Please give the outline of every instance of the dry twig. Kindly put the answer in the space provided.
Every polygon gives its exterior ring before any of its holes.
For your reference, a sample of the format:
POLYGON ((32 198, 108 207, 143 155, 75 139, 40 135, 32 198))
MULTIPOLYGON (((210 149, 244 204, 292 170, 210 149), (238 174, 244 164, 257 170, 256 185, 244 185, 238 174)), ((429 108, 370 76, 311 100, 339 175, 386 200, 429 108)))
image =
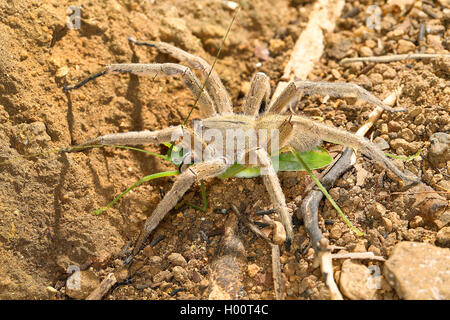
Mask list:
POLYGON ((330 256, 334 259, 347 259, 370 260, 385 261, 385 258, 381 256, 377 256, 372 252, 353 252, 349 253, 343 253, 333 254, 330 256))
POLYGON ((366 62, 385 63, 397 61, 401 61, 409 59, 419 60, 422 59, 445 58, 450 58, 450 54, 402 54, 400 55, 389 55, 383 56, 363 57, 349 58, 343 59, 339 62, 342 64, 357 62, 366 62))
POLYGON ((94 291, 90 293, 86 300, 101 300, 106 293, 117 283, 116 277, 115 277, 114 273, 109 273, 106 277, 101 283, 94 291))
POLYGON ((332 259, 331 248, 328 239, 322 238, 319 243, 319 248, 317 252, 317 259, 320 263, 321 270, 325 283, 329 290, 331 300, 343 300, 343 297, 338 288, 334 280, 334 275, 332 263, 332 259))

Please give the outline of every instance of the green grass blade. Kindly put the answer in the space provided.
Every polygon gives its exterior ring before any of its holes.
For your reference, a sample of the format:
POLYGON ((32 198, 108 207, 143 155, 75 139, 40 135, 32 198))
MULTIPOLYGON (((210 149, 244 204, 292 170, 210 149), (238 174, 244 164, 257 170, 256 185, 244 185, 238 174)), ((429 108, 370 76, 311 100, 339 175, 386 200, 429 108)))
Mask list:
POLYGON ((323 186, 320 181, 314 174, 307 164, 302 158, 302 156, 293 149, 291 149, 291 151, 298 160, 302 163, 306 170, 318 187, 319 189, 330 202, 334 208, 335 208, 349 228, 359 236, 363 236, 366 234, 355 227, 354 227, 350 220, 348 218, 342 211, 332 198, 327 191, 323 186))
POLYGON ((93 214, 98 215, 107 210, 110 208, 126 194, 143 183, 158 178, 172 176, 180 174, 178 171, 164 171, 166 172, 161 172, 146 176, 135 183, 124 191, 118 196, 110 202, 104 207, 95 210, 93 214))
POLYGON ((399 159, 405 162, 408 162, 419 156, 421 153, 422 149, 419 149, 416 153, 412 155, 407 157, 405 156, 401 156, 385 152, 384 154, 390 158, 399 159))
MULTIPOLYGON (((87 149, 98 148, 109 147, 125 149, 137 151, 145 153, 167 160, 167 156, 154 153, 150 151, 134 147, 129 146, 117 145, 81 145, 79 146, 75 146, 68 149, 70 151, 87 149)), ((62 151, 66 149, 61 149, 62 151)))
POLYGON ((190 203, 186 201, 183 201, 177 204, 174 208, 176 209, 180 208, 184 204, 189 206, 196 210, 198 210, 204 213, 207 212, 208 208, 209 208, 207 200, 206 191, 203 179, 200 180, 202 198, 203 206, 201 207, 190 203))

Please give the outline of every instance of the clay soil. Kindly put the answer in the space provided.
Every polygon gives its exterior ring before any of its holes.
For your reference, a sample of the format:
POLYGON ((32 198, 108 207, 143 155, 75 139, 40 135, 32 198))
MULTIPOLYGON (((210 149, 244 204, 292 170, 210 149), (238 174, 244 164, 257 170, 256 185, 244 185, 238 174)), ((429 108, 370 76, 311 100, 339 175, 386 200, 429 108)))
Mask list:
MULTIPOLYGON (((105 205, 121 192, 145 175, 174 169, 173 165, 155 157, 135 151, 107 148, 75 153, 46 152, 75 145, 102 134, 143 130, 155 130, 182 123, 195 99, 179 79, 159 77, 155 79, 125 75, 114 75, 102 77, 69 94, 63 91, 63 85, 76 82, 110 63, 143 62, 176 62, 171 58, 150 48, 130 46, 128 36, 144 40, 159 40, 171 43, 212 63, 234 13, 223 1, 171 1, 94 0, 72 3, 81 6, 81 28, 67 30, 67 3, 60 1, 0 1, 0 162, 18 158, 0 166, 0 299, 68 299, 65 284, 68 266, 77 266, 92 273, 92 278, 100 280, 121 265, 121 252, 134 242, 144 222, 173 183, 174 178, 162 178, 142 185, 101 215, 93 215, 94 210, 105 205), (33 158, 23 156, 45 152, 33 158)), ((434 190, 449 189, 449 161, 430 161, 429 152, 431 134, 449 131, 449 64, 429 61, 411 61, 372 65, 363 64, 339 65, 339 59, 365 54, 382 55, 398 53, 400 38, 411 43, 413 52, 449 53, 448 17, 442 15, 440 5, 430 6, 436 17, 418 15, 413 9, 405 15, 388 11, 383 1, 348 1, 333 33, 327 35, 325 53, 310 75, 310 80, 356 82, 383 99, 399 85, 406 85, 398 103, 408 109, 406 113, 384 114, 368 135, 388 143, 386 151, 409 156, 422 149, 421 155, 406 163, 396 160, 399 166, 418 175, 434 190), (384 10, 380 30, 374 33, 365 27, 366 8, 376 3, 384 10), (418 43, 419 27, 423 23, 437 26, 418 43), (399 29, 405 30, 400 34, 388 34, 399 29)), ((104 298, 109 299, 203 299, 207 298, 208 272, 223 233, 223 222, 233 203, 255 221, 262 219, 255 212, 272 208, 261 178, 232 180, 211 179, 205 182, 209 208, 206 214, 185 206, 171 211, 148 240, 147 247, 136 257, 126 281, 119 284, 104 298), (174 271, 166 258, 172 253, 179 253, 188 261, 183 270, 174 271), (155 275, 163 279, 156 284, 155 275)), ((435 243, 436 234, 443 225, 436 216, 415 206, 417 195, 395 195, 403 189, 401 183, 377 164, 359 154, 356 167, 345 174, 330 192, 352 222, 368 235, 364 238, 355 237, 329 204, 322 203, 320 210, 320 228, 333 244, 345 247, 347 251, 372 251, 387 258, 395 244, 403 240, 435 243)), ((313 1, 244 1, 215 67, 239 112, 252 75, 260 70, 270 76, 273 88, 279 82, 296 40, 306 25, 313 1)), ((295 240, 299 248, 295 253, 282 250, 281 261, 288 299, 328 299, 328 294, 318 268, 313 267, 313 250, 298 213, 305 187, 312 182, 305 173, 279 173, 288 205, 294 210, 295 240)), ((243 225, 239 229, 246 248, 246 261, 243 270, 243 297, 253 299, 274 299, 270 249, 243 225)), ((296 107, 298 112, 354 133, 374 107, 348 100, 324 99, 315 96, 304 98, 296 107)), ((201 202, 200 186, 196 184, 182 199, 197 204, 201 202)), ((396 292, 385 282, 375 299, 396 299, 396 292)), ((160 154, 168 151, 164 146, 150 146, 145 149, 160 154)), ((342 148, 326 144, 326 148, 335 156, 342 148)), ((190 119, 201 117, 197 107, 190 119)))

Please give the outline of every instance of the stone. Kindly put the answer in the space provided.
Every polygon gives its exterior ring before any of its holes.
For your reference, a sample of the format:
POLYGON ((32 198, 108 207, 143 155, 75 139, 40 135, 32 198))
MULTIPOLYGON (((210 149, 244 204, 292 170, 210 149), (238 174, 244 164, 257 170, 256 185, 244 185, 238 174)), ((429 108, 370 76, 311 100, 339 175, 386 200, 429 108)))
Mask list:
POLYGON ((379 84, 383 82, 383 76, 381 74, 377 73, 373 73, 369 75, 369 77, 373 84, 379 84))
POLYGON ((174 268, 173 266, 172 273, 175 280, 181 283, 185 282, 187 278, 187 272, 184 268, 179 266, 175 266, 174 268))
POLYGON ((290 262, 286 264, 285 265, 283 269, 283 270, 286 276, 289 277, 294 275, 297 267, 297 263, 293 262, 290 262))
POLYGON ((149 258, 153 256, 154 254, 153 248, 149 245, 145 247, 142 251, 145 257, 149 258))
POLYGON ((366 75, 362 74, 357 78, 355 79, 355 83, 361 86, 367 90, 371 90, 372 86, 372 82, 371 81, 366 75))
POLYGON ((185 259, 181 254, 177 253, 172 253, 168 256, 168 260, 172 265, 176 266, 180 266, 184 267, 188 264, 187 263, 185 259))
POLYGON ((202 279, 202 275, 198 272, 194 270, 191 275, 191 280, 195 283, 199 283, 202 279))
POLYGON ((415 228, 420 227, 424 225, 424 221, 422 217, 420 216, 415 216, 409 223, 410 228, 415 228))
POLYGON ((394 120, 390 121, 389 120, 388 126, 390 130, 391 131, 396 132, 400 130, 401 130, 402 127, 400 123, 396 121, 392 121, 394 120))
POLYGON ((442 45, 442 39, 440 35, 433 35, 429 34, 426 38, 426 42, 428 46, 436 51, 439 51, 444 49, 442 45))
POLYGON ((158 256, 153 256, 149 258, 148 265, 149 268, 148 268, 150 272, 153 276, 160 272, 162 267, 162 258, 158 256))
POLYGON ((56 77, 58 78, 62 78, 66 76, 69 72, 69 68, 67 66, 63 66, 57 70, 55 74, 56 77))
POLYGON ((275 54, 280 54, 285 49, 286 45, 284 41, 280 39, 271 39, 269 45, 269 51, 275 54))
POLYGON ((340 238, 342 235, 342 231, 341 227, 337 224, 336 224, 331 228, 330 232, 330 236, 329 237, 334 240, 340 239, 340 238))
POLYGON ((281 222, 277 221, 274 221, 273 228, 273 242, 278 245, 282 245, 286 240, 286 232, 281 222))
POLYGON ((408 142, 404 139, 402 138, 398 138, 393 140, 390 142, 391 147, 396 150, 397 153, 401 153, 397 150, 401 148, 402 150, 415 153, 419 148, 420 146, 415 142, 408 142))
POLYGON ((360 56, 363 57, 369 57, 373 56, 373 52, 372 51, 369 47, 365 46, 362 46, 359 50, 360 56))
POLYGON ((341 75, 337 69, 333 69, 332 68, 331 73, 335 79, 340 79, 341 77, 341 75))
POLYGON ((443 163, 450 160, 450 154, 449 150, 450 142, 450 134, 442 132, 439 132, 432 134, 429 140, 430 141, 429 156, 430 161, 435 164, 443 163))
POLYGON ((385 217, 382 217, 381 222, 382 220, 382 224, 387 232, 392 232, 393 228, 393 224, 391 220, 385 217))
POLYGON ((352 43, 351 39, 346 37, 341 34, 337 33, 329 33, 326 37, 327 48, 326 50, 328 55, 331 57, 339 60, 344 58, 349 50, 351 49, 352 43))
POLYGON ((386 69, 382 75, 383 75, 383 78, 389 79, 393 79, 395 78, 397 74, 395 70, 395 69, 389 67, 389 68, 386 69))
POLYGON ((384 275, 389 284, 393 287, 400 298, 408 300, 419 300, 442 299, 446 300, 450 299, 450 249, 437 247, 431 244, 415 242, 400 242, 395 247, 391 255, 384 265, 384 275))
POLYGON ((386 214, 386 208, 380 203, 376 202, 376 203, 370 205, 369 208, 369 212, 375 219, 379 219, 386 214))
POLYGON ((89 270, 85 270, 83 271, 76 271, 67 279, 66 284, 65 291, 66 295, 73 299, 77 299, 81 300, 86 298, 90 293, 100 285, 100 281, 93 271, 89 270))
POLYGON ((416 47, 414 43, 410 41, 401 39, 398 41, 398 45, 397 52, 400 54, 402 54, 414 51, 416 47))
POLYGON ((366 248, 368 242, 365 238, 364 240, 361 240, 356 243, 354 249, 353 247, 352 252, 365 252, 367 251, 366 248))
POLYGON ((162 271, 161 271, 153 277, 154 284, 155 283, 160 283, 164 281, 168 281, 172 278, 172 274, 170 271, 166 270, 162 271))
POLYGON ((249 266, 248 264, 247 270, 249 277, 253 278, 254 277, 255 277, 258 272, 262 270, 261 269, 258 265, 254 264, 250 264, 249 266))
POLYGON ((412 130, 408 128, 405 128, 401 130, 400 135, 402 138, 409 142, 411 142, 415 140, 415 135, 412 130))
POLYGON ((436 238, 436 243, 438 246, 450 248, 450 227, 444 227, 437 233, 436 238))
POLYGON ((104 268, 108 264, 111 257, 111 254, 107 251, 103 249, 97 253, 93 260, 93 266, 96 270, 104 268))
POLYGON ((343 295, 352 300, 370 300, 374 298, 377 289, 375 284, 373 286, 371 272, 366 266, 356 262, 354 262, 351 260, 345 260, 342 267, 339 279, 339 286, 341 291, 343 295))

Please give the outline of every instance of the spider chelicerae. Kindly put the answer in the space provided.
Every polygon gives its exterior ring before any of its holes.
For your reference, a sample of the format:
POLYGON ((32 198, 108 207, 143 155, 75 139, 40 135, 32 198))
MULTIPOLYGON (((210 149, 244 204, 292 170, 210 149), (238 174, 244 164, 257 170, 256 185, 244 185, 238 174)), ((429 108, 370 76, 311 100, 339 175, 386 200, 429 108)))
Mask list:
POLYGON ((136 145, 159 144, 173 142, 176 138, 189 136, 188 143, 183 138, 182 146, 192 151, 193 159, 199 159, 199 152, 208 154, 203 161, 196 161, 191 165, 184 163, 170 191, 166 194, 146 221, 132 253, 133 257, 139 251, 146 239, 170 210, 176 205, 196 180, 216 177, 227 170, 237 160, 249 166, 257 165, 263 170, 262 178, 273 205, 286 231, 286 242, 290 243, 294 235, 291 216, 274 167, 271 158, 279 150, 288 146, 300 152, 313 150, 324 141, 358 149, 364 154, 377 161, 406 182, 419 182, 418 178, 412 174, 405 174, 376 146, 367 139, 337 128, 298 115, 288 114, 288 103, 304 94, 328 95, 334 97, 354 97, 389 111, 404 111, 391 108, 368 91, 355 84, 305 81, 291 81, 279 95, 271 97, 269 78, 263 73, 259 72, 254 75, 244 101, 242 114, 234 114, 230 96, 217 74, 205 60, 167 43, 161 42, 144 42, 129 38, 130 42, 136 45, 144 45, 152 47, 175 58, 186 65, 171 63, 160 63, 147 64, 137 63, 108 65, 102 71, 92 75, 77 84, 66 86, 65 91, 76 89, 97 77, 112 73, 129 73, 148 76, 180 76, 186 85, 197 98, 198 105, 203 117, 192 129, 184 124, 159 130, 107 134, 88 141, 76 147, 81 147, 95 144, 108 145, 136 145), (234 157, 230 158, 223 146, 230 141, 221 141, 231 132, 238 138, 242 132, 252 132, 257 143, 246 141, 240 149, 233 145, 234 157), (204 132, 216 132, 216 139, 204 140, 204 132), (197 70, 205 80, 204 87, 192 69, 197 70), (275 139, 267 132, 276 132, 275 139), (200 150, 191 146, 200 145, 200 150))

